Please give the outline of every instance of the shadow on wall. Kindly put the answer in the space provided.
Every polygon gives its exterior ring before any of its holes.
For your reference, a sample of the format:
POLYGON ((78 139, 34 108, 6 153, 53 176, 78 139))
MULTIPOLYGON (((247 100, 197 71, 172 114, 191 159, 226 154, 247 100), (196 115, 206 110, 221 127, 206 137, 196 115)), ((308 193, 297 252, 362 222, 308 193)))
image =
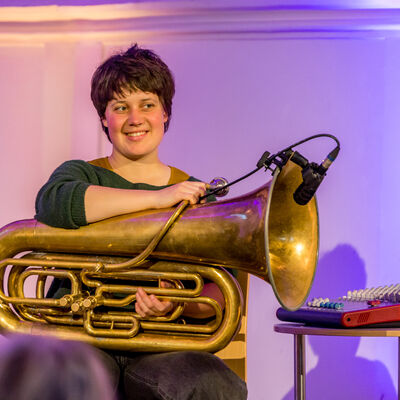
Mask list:
MULTIPOLYGON (((358 337, 337 337, 308 336, 308 341, 318 359, 317 365, 306 374, 306 397, 310 400, 391 400, 397 399, 395 388, 385 365, 379 361, 371 361, 356 355, 360 341, 358 337)), ((364 262, 352 246, 344 244, 338 246, 332 251, 325 254, 320 260, 318 266, 314 283, 309 298, 320 297, 334 299, 346 294, 348 290, 366 288, 366 274, 364 262)), ((293 400, 294 394, 293 388, 282 400, 293 400)))

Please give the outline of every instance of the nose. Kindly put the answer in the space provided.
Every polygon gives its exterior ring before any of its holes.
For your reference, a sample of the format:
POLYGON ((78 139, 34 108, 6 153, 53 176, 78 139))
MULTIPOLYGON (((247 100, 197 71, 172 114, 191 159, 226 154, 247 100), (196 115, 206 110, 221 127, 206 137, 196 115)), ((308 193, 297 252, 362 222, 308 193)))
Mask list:
POLYGON ((134 126, 138 126, 142 124, 143 122, 143 116, 141 112, 138 108, 132 108, 129 113, 128 117, 128 121, 129 125, 134 126))

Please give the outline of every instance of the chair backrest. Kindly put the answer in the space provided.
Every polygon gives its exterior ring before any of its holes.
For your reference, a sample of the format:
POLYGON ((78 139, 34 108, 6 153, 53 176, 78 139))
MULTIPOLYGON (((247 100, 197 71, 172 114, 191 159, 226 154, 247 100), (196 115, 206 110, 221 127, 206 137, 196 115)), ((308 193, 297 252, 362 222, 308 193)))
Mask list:
POLYGON ((246 360, 247 350, 246 346, 247 324, 247 310, 248 298, 249 276, 246 272, 238 271, 237 279, 243 291, 244 309, 243 316, 240 329, 233 340, 228 346, 216 353, 216 355, 222 359, 236 374, 246 381, 246 360))

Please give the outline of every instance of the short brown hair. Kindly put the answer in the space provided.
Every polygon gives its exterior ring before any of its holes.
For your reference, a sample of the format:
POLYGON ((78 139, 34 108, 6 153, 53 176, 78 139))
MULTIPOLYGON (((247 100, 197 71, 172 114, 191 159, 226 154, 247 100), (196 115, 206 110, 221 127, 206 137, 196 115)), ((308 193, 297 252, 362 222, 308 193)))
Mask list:
MULTIPOLYGON (((94 105, 101 120, 104 118, 106 108, 108 103, 116 95, 123 96, 125 92, 131 92, 135 90, 139 90, 156 94, 159 98, 168 118, 164 125, 164 130, 167 131, 169 125, 172 109, 172 101, 175 91, 175 87, 173 75, 166 64, 162 61, 160 57, 151 50, 141 48, 136 43, 123 53, 111 56, 98 67, 93 75, 91 83, 91 98, 94 105)), ((109 140, 110 139, 107 127, 102 124, 104 130, 109 140)))

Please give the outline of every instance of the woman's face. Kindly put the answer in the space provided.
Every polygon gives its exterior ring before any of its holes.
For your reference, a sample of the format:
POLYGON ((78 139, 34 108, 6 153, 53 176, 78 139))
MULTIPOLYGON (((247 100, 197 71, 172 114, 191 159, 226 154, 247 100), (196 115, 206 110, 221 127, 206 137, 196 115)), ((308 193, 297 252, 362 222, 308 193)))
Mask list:
POLYGON ((108 128, 109 134, 113 147, 113 157, 129 159, 130 160, 143 160, 154 161, 158 160, 158 147, 162 140, 164 133, 164 123, 167 121, 168 117, 164 110, 161 102, 158 96, 154 93, 137 90, 120 96, 116 94, 113 99, 108 102, 102 123, 108 128))

